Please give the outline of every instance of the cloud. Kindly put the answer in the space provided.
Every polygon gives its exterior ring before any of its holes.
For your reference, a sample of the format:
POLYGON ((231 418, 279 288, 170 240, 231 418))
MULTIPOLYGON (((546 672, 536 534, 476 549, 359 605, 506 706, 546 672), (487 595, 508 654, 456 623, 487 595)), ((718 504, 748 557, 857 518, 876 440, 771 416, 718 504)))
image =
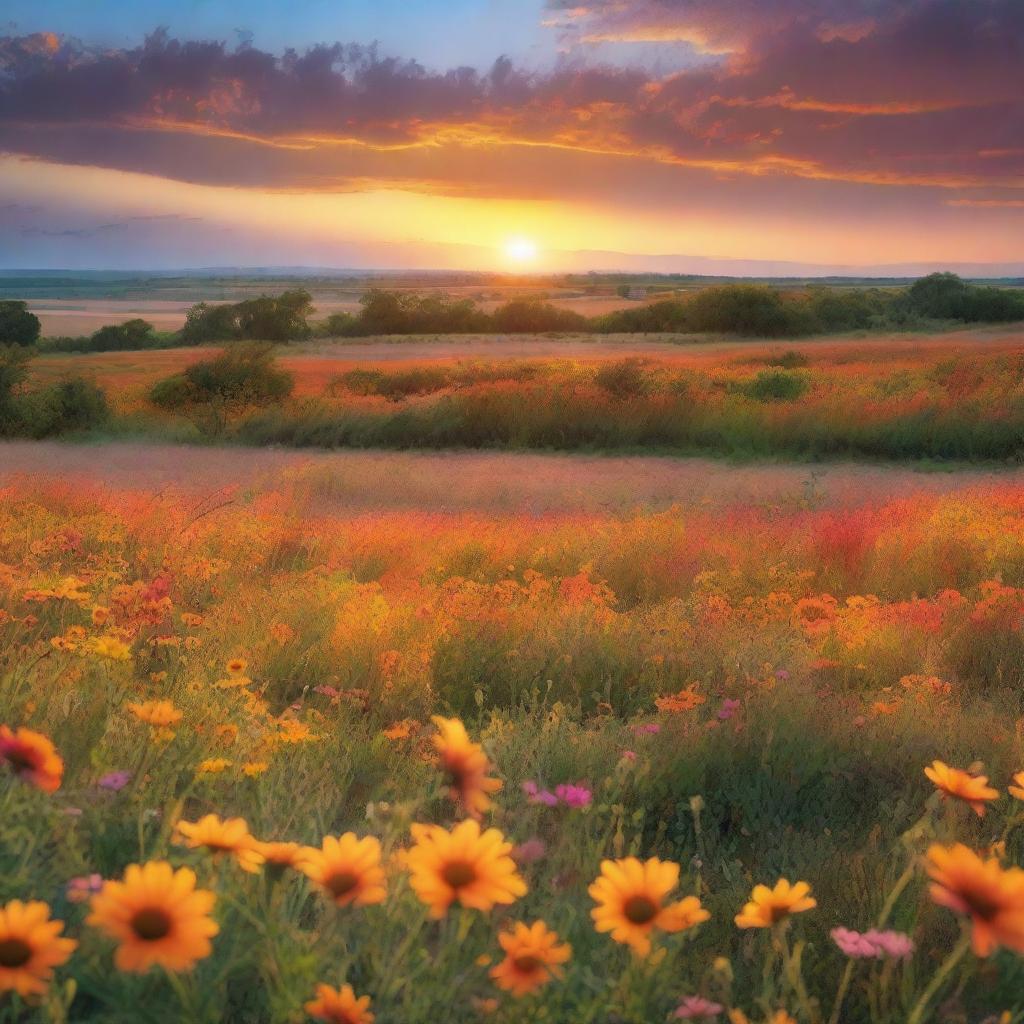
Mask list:
POLYGON ((389 188, 445 195, 574 199, 577 181, 564 175, 567 153, 589 162, 595 170, 580 176, 594 183, 609 159, 619 160, 605 190, 641 190, 659 167, 698 173, 710 180, 779 179, 951 190, 997 188, 1024 191, 1024 3, 1014 0, 736 0, 593 0, 585 4, 550 0, 547 21, 570 51, 564 62, 544 72, 526 72, 504 57, 485 70, 464 67, 438 72, 359 44, 322 45, 276 55, 255 48, 243 37, 237 46, 174 39, 161 30, 134 49, 95 50, 52 35, 0 38, 0 151, 47 160, 144 172, 193 183, 290 190, 353 191, 389 188), (617 40, 684 46, 706 57, 669 75, 592 58, 617 40))
POLYGON ((201 217, 176 214, 161 214, 132 216, 111 222, 75 228, 50 229, 36 226, 23 227, 20 232, 21 236, 27 238, 38 237, 49 238, 88 239, 110 234, 128 232, 145 225, 154 224, 158 226, 166 226, 170 224, 194 224, 203 221, 201 217))

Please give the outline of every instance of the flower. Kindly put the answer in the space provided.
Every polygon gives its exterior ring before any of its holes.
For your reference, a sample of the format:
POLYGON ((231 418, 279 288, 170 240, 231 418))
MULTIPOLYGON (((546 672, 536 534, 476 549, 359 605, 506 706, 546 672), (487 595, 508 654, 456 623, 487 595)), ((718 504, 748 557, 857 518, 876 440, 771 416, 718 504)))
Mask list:
POLYGON ((312 881, 321 886, 339 907, 351 905, 361 906, 381 903, 385 899, 386 889, 380 841, 374 836, 359 838, 350 831, 339 837, 324 837, 320 850, 309 848, 304 849, 301 869, 312 881))
POLYGON ((555 796, 569 807, 578 808, 589 806, 592 800, 592 793, 588 788, 573 784, 561 784, 556 787, 555 796))
POLYGON ((132 777, 130 772, 122 770, 118 770, 103 775, 98 781, 97 785, 101 788, 116 792, 124 788, 130 781, 132 777))
POLYGON ((244 675, 248 666, 246 660, 241 658, 232 658, 226 663, 225 668, 229 675, 235 677, 244 675))
POLYGON ((64 763, 53 744, 46 736, 25 727, 12 731, 7 725, 0 725, 0 759, 22 780, 45 792, 54 792, 60 787, 64 769, 64 763))
POLYGON ((772 890, 764 885, 756 885, 752 892, 751 899, 734 919, 738 928, 765 928, 770 927, 792 914, 808 910, 816 907, 816 900, 810 897, 811 887, 805 882, 790 883, 784 879, 780 879, 772 890))
POLYGON ((316 998, 305 1003, 304 1008, 310 1016, 330 1024, 372 1024, 375 1015, 368 1010, 371 1002, 369 996, 356 997, 351 985, 345 984, 339 991, 326 984, 317 984, 316 998))
POLYGON ((442 766, 449 779, 451 798, 462 805, 467 813, 473 817, 478 817, 493 805, 489 795, 501 789, 502 781, 487 776, 491 765, 481 746, 470 740, 461 721, 457 719, 447 719, 441 716, 432 716, 432 720, 439 731, 433 738, 434 745, 440 755, 442 766))
POLYGON ((657 723, 652 722, 637 725, 632 727, 633 733, 638 736, 658 734, 661 730, 661 726, 657 723))
POLYGON ((692 684, 675 694, 656 698, 655 704, 659 711, 670 713, 679 713, 692 710, 705 703, 706 698, 696 691, 696 684, 692 684))
POLYGON ((54 968, 67 962, 78 943, 71 939, 60 937, 65 923, 50 919, 50 908, 45 902, 13 900, 0 908, 0 993, 12 991, 23 997, 41 994, 52 976, 54 968))
POLYGON ((561 965, 571 958, 571 947, 567 944, 559 944, 559 935, 548 929, 544 921, 539 920, 529 926, 521 922, 516 923, 511 932, 499 935, 499 942, 506 954, 505 959, 488 972, 497 986, 517 997, 525 995, 541 987, 554 978, 562 977, 561 965))
POLYGON ((497 829, 491 828, 482 832, 477 821, 470 819, 457 825, 450 831, 435 825, 412 824, 412 832, 415 844, 407 855, 411 887, 435 918, 443 917, 452 903, 457 901, 463 906, 488 912, 495 904, 510 904, 527 892, 527 885, 519 875, 510 854, 512 847, 497 829))
POLYGON ((102 606, 93 606, 91 613, 91 620, 94 625, 101 626, 107 622, 110 614, 110 608, 102 606))
POLYGON ((174 971, 187 971, 212 952, 211 938, 220 930, 210 915, 215 902, 214 892, 196 888, 196 874, 189 868, 174 869, 165 861, 128 866, 122 881, 107 881, 100 892, 92 898, 91 912, 85 922, 100 929, 119 942, 114 963, 122 971, 140 973, 155 965, 174 971))
POLYGON ((234 763, 229 759, 221 758, 210 758, 202 761, 198 767, 198 774, 220 774, 234 763))
POLYGON ((256 777, 264 773, 268 768, 268 762, 247 762, 242 765, 242 772, 247 777, 256 777))
POLYGON ((944 798, 951 797, 964 801, 981 817, 985 815, 985 802, 997 799, 999 795, 998 791, 986 785, 989 779, 985 776, 976 776, 955 768, 951 768, 939 760, 935 760, 932 765, 924 769, 925 774, 941 792, 944 798))
POLYGON ((544 841, 538 837, 532 837, 513 849, 511 855, 515 861, 521 864, 533 863, 544 858, 547 852, 547 847, 544 841))
POLYGON ((717 714, 718 720, 728 720, 732 718, 736 712, 741 706, 741 700, 726 698, 717 714))
POLYGON ((1001 945, 1024 954, 1024 870, 1014 867, 1005 870, 996 858, 983 859, 964 845, 958 843, 950 847, 934 844, 928 849, 926 869, 931 879, 930 894, 933 902, 970 918, 972 925, 972 947, 978 957, 988 957, 1001 945))
POLYGON ((845 955, 856 959, 873 958, 908 959, 912 954, 915 947, 912 938, 900 932, 871 930, 863 933, 837 926, 830 934, 834 942, 845 955))
POLYGON ((1008 787, 1008 792, 1017 799, 1024 801, 1024 771, 1019 771, 1013 775, 1012 780, 1014 784, 1008 787))
POLYGON ((645 862, 633 857, 613 861, 605 859, 601 865, 601 873, 587 891, 598 905, 590 912, 598 932, 610 932, 612 940, 629 945, 640 956, 646 956, 651 947, 651 934, 656 929, 668 932, 687 930, 708 919, 710 915, 701 905, 697 897, 689 896, 673 903, 663 903, 668 894, 678 884, 679 864, 651 858, 645 862))
POLYGON ((68 900, 73 903, 80 903, 84 902, 101 889, 103 884, 103 879, 101 875, 94 873, 87 876, 76 877, 69 880, 66 887, 65 893, 68 900))
POLYGON ((692 995, 683 998, 673 1015, 677 1019, 694 1019, 713 1020, 724 1010, 723 1006, 698 995, 692 995))
POLYGON ((246 821, 241 818, 220 819, 217 815, 208 814, 196 822, 178 821, 175 827, 175 840, 192 849, 204 848, 214 855, 231 854, 241 868, 250 873, 258 873, 264 857, 255 849, 257 841, 250 833, 246 821))
POLYGON ((93 637, 89 642, 89 648, 92 653, 100 657, 115 661, 130 661, 131 653, 129 646, 120 639, 113 636, 93 637))
POLYGON ((530 804, 540 804, 548 806, 557 806, 559 797, 547 790, 541 790, 535 782, 529 780, 522 782, 522 789, 530 804))
POLYGON ((137 719, 157 728, 165 728, 176 724, 182 720, 182 712, 176 708, 169 700, 153 700, 142 703, 128 703, 127 708, 137 719))
POLYGON ((280 872, 287 868, 301 869, 304 862, 309 852, 309 848, 304 847, 295 842, 283 841, 274 841, 264 842, 256 840, 253 847, 263 858, 267 870, 280 872))

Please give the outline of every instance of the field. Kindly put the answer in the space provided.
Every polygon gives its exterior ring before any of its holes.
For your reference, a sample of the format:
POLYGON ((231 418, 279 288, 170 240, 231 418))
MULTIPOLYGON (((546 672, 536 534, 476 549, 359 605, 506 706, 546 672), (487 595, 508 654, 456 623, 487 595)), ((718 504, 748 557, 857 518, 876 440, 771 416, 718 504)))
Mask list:
MULTIPOLYGON (((0 448, 0 697, 6 723, 32 732, 0 735, 8 777, 0 781, 0 901, 42 899, 78 948, 50 947, 57 980, 0 1005, 3 1020, 300 1022, 320 983, 350 984, 381 1022, 646 1022, 729 1014, 734 1023, 1019 1021, 1024 1013, 1024 884, 1021 879, 1024 764, 1024 482, 1016 470, 922 473, 893 465, 742 466, 670 459, 468 453, 338 453, 19 442, 0 448), (143 861, 190 869, 205 896, 159 904, 160 876, 96 890, 143 861), (935 759, 990 780, 940 773, 945 795, 923 772, 935 759), (143 937, 168 920, 181 930, 174 946, 143 937), (510 930, 542 920, 559 938, 510 930), (663 861, 636 878, 629 857, 663 861), (165 916, 138 924, 146 898, 165 916), (806 882, 794 895, 754 887, 806 882), (246 822, 222 828, 204 815, 246 822)), ((0 942, 0 980, 17 953, 0 942)), ((339 1021, 369 1020, 353 1003, 339 1021)))

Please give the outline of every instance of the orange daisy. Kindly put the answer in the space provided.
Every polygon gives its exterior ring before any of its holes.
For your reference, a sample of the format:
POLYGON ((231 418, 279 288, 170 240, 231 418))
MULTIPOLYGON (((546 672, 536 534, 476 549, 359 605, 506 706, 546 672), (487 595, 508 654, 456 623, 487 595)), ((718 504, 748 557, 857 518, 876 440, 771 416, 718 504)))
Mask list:
POLYGON ((559 935, 548 929, 544 921, 538 920, 531 927, 519 921, 510 932, 499 935, 499 941, 506 954, 505 959, 488 972, 498 987, 517 997, 525 995, 538 989, 554 978, 560 978, 564 975, 561 966, 571 958, 571 948, 569 944, 559 944, 559 935))
POLYGON ((262 857, 267 870, 279 874, 287 868, 301 870, 303 864, 308 853, 308 849, 295 842, 285 841, 273 841, 265 842, 254 840, 253 848, 262 857))
POLYGON ((950 847, 934 844, 928 849, 926 869, 931 879, 930 894, 934 902, 970 918, 972 925, 972 946, 977 957, 988 957, 1000 946, 1024 954, 1024 870, 1016 867, 1004 869, 996 858, 983 859, 964 845, 958 843, 950 847))
POLYGON ((597 932, 610 932, 614 941, 628 945, 641 957, 650 953, 652 932, 656 931, 677 932, 689 929, 708 919, 710 915, 701 905, 697 897, 689 896, 672 903, 665 902, 667 896, 678 884, 680 865, 653 857, 644 862, 634 857, 602 861, 600 874, 587 890, 597 905, 591 912, 597 932))
POLYGON ((351 985, 346 984, 339 990, 322 983, 317 985, 316 999, 307 1002, 304 1007, 310 1016, 330 1024, 373 1024, 375 1015, 369 1010, 371 1001, 369 996, 356 997, 351 985))
POLYGON ((21 779, 46 792, 54 792, 60 787, 64 769, 64 763, 53 744, 46 736, 24 727, 12 731, 7 725, 0 725, 0 759, 21 779))
POLYGON ((431 716, 439 732, 433 738, 433 743, 440 756, 442 767, 448 778, 450 785, 449 793, 452 799, 461 804, 470 817, 478 817, 493 805, 489 795, 502 789, 502 781, 487 776, 492 766, 481 746, 470 739, 461 721, 455 718, 447 719, 441 716, 431 716))
POLYGON ((1012 779, 1013 785, 1008 787, 1008 792, 1017 799, 1024 801, 1024 771, 1019 771, 1013 775, 1012 779))
POLYGON ((924 773, 940 791, 944 798, 951 797, 961 800, 968 804, 980 818, 985 815, 985 802, 996 800, 999 796, 998 791, 988 786, 988 776, 974 775, 948 766, 940 760, 935 760, 932 765, 924 769, 924 773))
POLYGON ((45 902, 13 900, 0 908, 0 993, 12 991, 23 997, 42 994, 52 976, 54 968, 63 964, 69 959, 77 944, 73 939, 59 937, 65 925, 61 920, 50 920, 50 908, 45 902))
POLYGON ((107 881, 91 903, 91 912, 85 922, 98 928, 119 942, 115 957, 115 965, 125 972, 142 973, 155 964, 173 971, 188 971, 200 960, 210 955, 212 948, 210 940, 220 929, 210 915, 216 899, 213 892, 196 888, 196 874, 189 868, 173 870, 167 862, 150 862, 144 865, 129 865, 122 881, 107 881))
POLYGON ((127 708, 137 719, 157 728, 166 728, 180 722, 182 718, 182 712, 176 708, 170 700, 152 700, 141 703, 128 703, 127 708))
POLYGON ((202 848, 215 855, 230 854, 242 869, 250 873, 258 873, 263 863, 264 858, 257 848, 257 840, 252 836, 244 819, 238 818, 220 819, 216 814, 208 814, 196 822, 178 821, 175 827, 175 840, 192 849, 202 848))
POLYGON ((512 846, 497 829, 491 828, 482 832, 477 821, 469 819, 448 830, 436 825, 412 824, 412 833, 415 843, 405 858, 410 872, 410 885, 435 918, 444 917, 453 902, 487 912, 497 904, 510 904, 526 893, 527 887, 510 855, 512 846))
POLYGON ((245 659, 239 658, 231 658, 226 664, 225 668, 230 676, 240 676, 245 674, 247 667, 247 663, 245 659))
POLYGON ((387 897, 380 842, 376 837, 368 836, 360 839, 351 831, 337 838, 329 836, 324 838, 320 849, 304 848, 300 869, 313 881, 324 889, 338 906, 379 904, 387 897))
POLYGON ((802 881, 792 884, 787 879, 780 879, 772 890, 763 884, 754 887, 750 900, 735 918, 736 925, 740 928, 769 928, 793 914, 812 909, 817 905, 815 899, 810 896, 811 888, 809 884, 802 881))

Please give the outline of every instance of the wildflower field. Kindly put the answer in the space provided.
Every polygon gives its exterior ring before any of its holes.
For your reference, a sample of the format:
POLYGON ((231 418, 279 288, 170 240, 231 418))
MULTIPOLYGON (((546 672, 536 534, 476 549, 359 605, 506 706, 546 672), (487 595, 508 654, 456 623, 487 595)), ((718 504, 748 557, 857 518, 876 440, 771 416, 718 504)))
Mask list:
POLYGON ((823 504, 803 490, 787 502, 591 508, 324 507, 300 473, 268 487, 244 485, 201 496, 183 489, 6 477, 0 497, 0 1021, 446 1022, 644 1024, 675 1019, 757 1024, 1020 1022, 1024 1013, 1024 529, 1024 487, 1014 481, 823 504))

